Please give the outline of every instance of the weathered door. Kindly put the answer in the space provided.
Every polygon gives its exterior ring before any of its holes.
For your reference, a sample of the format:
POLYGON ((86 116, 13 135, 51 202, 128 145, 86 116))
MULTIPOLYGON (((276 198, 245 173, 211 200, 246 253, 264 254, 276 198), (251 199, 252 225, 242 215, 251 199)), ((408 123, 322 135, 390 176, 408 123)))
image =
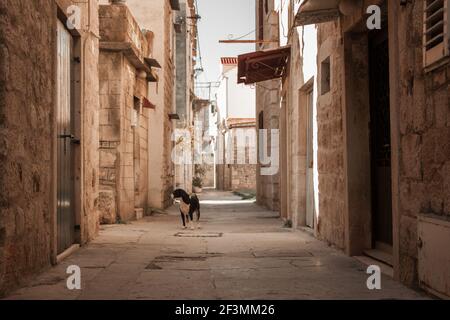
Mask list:
POLYGON ((72 37, 61 22, 58 21, 57 32, 57 103, 56 113, 58 141, 57 146, 57 224, 58 254, 69 248, 74 243, 75 233, 75 222, 73 206, 73 186, 72 155, 72 149, 71 96, 71 67, 72 45, 72 37))
POLYGON ((391 246, 393 242, 392 209, 391 164, 391 145, 390 112, 389 73, 389 65, 388 32, 386 27, 381 30, 372 32, 369 39, 370 47, 369 70, 370 68, 370 123, 371 141, 370 145, 371 155, 372 177, 372 226, 374 246, 378 247, 386 245, 391 246))
POLYGON ((308 115, 307 124, 307 147, 306 162, 307 166, 306 171, 306 225, 309 227, 314 228, 314 164, 313 141, 313 91, 310 91, 307 96, 307 117, 308 115))

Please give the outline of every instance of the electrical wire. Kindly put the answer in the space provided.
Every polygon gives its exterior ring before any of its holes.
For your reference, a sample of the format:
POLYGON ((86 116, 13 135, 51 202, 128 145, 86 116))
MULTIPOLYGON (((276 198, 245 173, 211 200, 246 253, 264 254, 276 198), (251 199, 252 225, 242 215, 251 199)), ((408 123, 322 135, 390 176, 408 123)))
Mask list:
POLYGON ((228 39, 233 41, 236 40, 240 40, 250 35, 251 34, 256 32, 256 29, 255 29, 251 31, 250 32, 242 36, 235 38, 228 39))

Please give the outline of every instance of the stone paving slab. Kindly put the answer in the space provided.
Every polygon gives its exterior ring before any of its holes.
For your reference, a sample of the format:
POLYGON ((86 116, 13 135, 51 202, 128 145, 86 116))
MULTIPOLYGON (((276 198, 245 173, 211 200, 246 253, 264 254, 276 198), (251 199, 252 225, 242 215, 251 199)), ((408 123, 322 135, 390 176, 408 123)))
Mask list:
POLYGON ((311 236, 308 232, 283 228, 282 220, 276 218, 277 214, 259 207, 250 201, 242 201, 234 194, 215 191, 200 195, 201 200, 210 201, 202 204, 202 230, 181 230, 178 209, 174 207, 167 210, 167 214, 160 214, 128 224, 102 226, 99 236, 89 245, 82 248, 59 265, 44 272, 31 281, 28 286, 14 292, 8 299, 81 299, 85 300, 104 299, 180 299, 184 300, 205 299, 427 299, 422 293, 410 289, 384 275, 382 279, 382 290, 372 291, 367 289, 365 267, 355 259, 348 257, 311 236), (66 268, 71 265, 79 265, 82 272, 82 291, 69 291, 66 286, 66 268), (179 232, 190 233, 193 237, 176 237, 179 232), (221 237, 200 237, 212 233, 222 233, 221 237))

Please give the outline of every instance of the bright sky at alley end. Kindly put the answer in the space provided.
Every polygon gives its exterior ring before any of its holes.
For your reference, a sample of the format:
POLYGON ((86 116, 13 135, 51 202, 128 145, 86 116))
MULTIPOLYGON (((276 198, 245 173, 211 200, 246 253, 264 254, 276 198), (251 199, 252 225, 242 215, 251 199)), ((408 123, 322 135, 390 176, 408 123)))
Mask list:
POLYGON ((204 72, 197 80, 202 82, 211 81, 217 81, 220 75, 220 57, 232 57, 244 53, 250 52, 255 50, 255 45, 251 44, 219 44, 219 40, 225 40, 231 37, 236 38, 251 32, 245 39, 255 39, 255 0, 198 0, 198 12, 202 18, 199 22, 199 32, 201 52, 204 72))

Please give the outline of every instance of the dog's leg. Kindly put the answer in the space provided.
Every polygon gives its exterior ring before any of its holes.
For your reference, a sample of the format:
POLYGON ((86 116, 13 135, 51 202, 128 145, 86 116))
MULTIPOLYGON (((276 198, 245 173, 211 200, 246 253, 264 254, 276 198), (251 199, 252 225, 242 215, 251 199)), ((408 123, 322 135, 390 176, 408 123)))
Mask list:
POLYGON ((181 216, 183 225, 183 229, 186 229, 186 225, 185 216, 181 211, 181 216))
POLYGON ((196 229, 194 228, 194 224, 193 213, 192 212, 188 212, 190 213, 187 215, 189 222, 190 220, 189 225, 191 230, 192 230, 196 229))
POLYGON ((200 214, 200 209, 197 209, 197 228, 200 229, 201 229, 200 219, 201 213, 200 214))

